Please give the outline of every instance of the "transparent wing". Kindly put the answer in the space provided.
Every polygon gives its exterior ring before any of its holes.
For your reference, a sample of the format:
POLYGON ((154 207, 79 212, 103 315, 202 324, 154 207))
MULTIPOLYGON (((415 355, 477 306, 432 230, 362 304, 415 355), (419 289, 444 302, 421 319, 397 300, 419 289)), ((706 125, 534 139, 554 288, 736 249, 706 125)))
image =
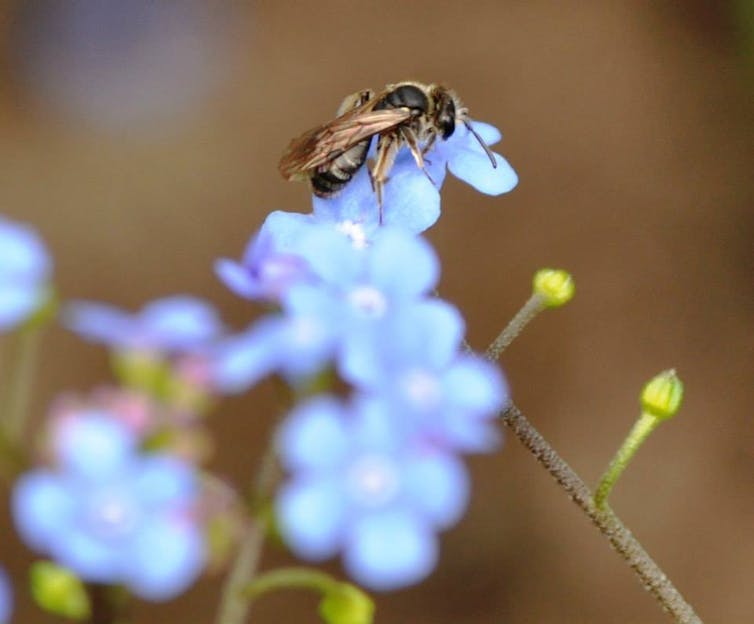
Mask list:
POLYGON ((375 100, 372 101, 345 114, 322 126, 313 129, 292 141, 280 160, 279 169, 285 179, 294 179, 330 162, 358 143, 375 135, 398 126, 411 117, 411 112, 407 107, 374 111, 369 109, 375 100))

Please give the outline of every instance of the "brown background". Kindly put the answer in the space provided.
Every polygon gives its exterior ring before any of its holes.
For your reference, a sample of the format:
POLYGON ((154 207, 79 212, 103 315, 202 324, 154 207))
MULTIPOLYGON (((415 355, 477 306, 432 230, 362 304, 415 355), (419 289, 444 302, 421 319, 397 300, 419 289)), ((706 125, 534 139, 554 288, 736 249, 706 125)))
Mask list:
MULTIPOLYGON (((339 1, 238 3, 213 56, 219 81, 211 95, 168 119, 103 130, 65 113, 26 82, 14 38, 18 29, 15 3, 5 4, 0 17, 4 42, 0 91, 0 212, 35 223, 55 254, 57 283, 64 296, 95 298, 134 308, 155 297, 183 291, 208 296, 239 326, 251 311, 217 283, 210 266, 216 257, 237 254, 271 209, 308 211, 307 189, 280 180, 276 160, 290 137, 328 118, 345 93, 408 78, 446 83, 456 88, 477 118, 497 124, 506 136, 499 148, 520 174, 520 186, 510 195, 490 199, 451 179, 443 191, 443 218, 428 234, 443 259, 442 293, 464 311, 472 344, 481 349, 527 298, 532 272, 550 264, 574 273, 578 291, 571 306, 538 319, 503 357, 516 402, 585 479, 593 484, 637 413, 637 392, 646 379, 666 367, 676 366, 688 389, 682 414, 655 433, 613 495, 613 506, 707 621, 734 624, 754 621, 753 354, 754 126, 751 61, 737 51, 737 31, 727 2, 595 2, 495 1, 343 2, 339 1)), ((464 521, 444 536, 441 566, 422 586, 378 597, 378 623, 442 624, 659 623, 668 621, 603 539, 512 437, 500 453, 472 460, 476 492, 464 521)), ((264 391, 228 402, 211 424, 218 437, 214 469, 242 483, 251 476, 274 414, 264 391)), ((104 353, 56 329, 45 343, 34 416, 39 423, 52 396, 65 389, 86 390, 109 380, 104 353)), ((137 622, 210 622, 217 602, 219 580, 214 577, 170 605, 138 605, 137 622)), ((312 598, 297 593, 267 597, 254 608, 254 623, 317 622, 312 598)), ((21 584, 30 555, 13 537, 4 537, 0 558, 16 578, 17 623, 53 621, 32 609, 21 584)), ((283 553, 270 552, 265 565, 290 561, 283 553)), ((2 534, 12 535, 4 510, 2 534)))

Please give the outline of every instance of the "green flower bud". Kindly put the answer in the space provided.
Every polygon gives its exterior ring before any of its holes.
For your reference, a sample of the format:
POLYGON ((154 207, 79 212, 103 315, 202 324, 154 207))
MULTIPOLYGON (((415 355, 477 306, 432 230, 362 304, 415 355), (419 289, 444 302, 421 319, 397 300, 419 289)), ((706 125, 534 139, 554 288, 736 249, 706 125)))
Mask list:
POLYGON ((63 617, 76 620, 83 620, 89 617, 90 611, 89 597, 81 580, 72 572, 49 561, 41 561, 33 564, 30 571, 30 583, 32 596, 37 604, 44 610, 63 617))
POLYGON ((553 269, 542 269, 536 272, 533 281, 533 289, 535 294, 539 296, 546 307, 559 307, 567 303, 574 296, 575 290, 575 285, 571 275, 567 272, 563 270, 553 269))
POLYGON ((642 390, 640 399, 642 410, 646 413, 662 420, 670 418, 676 414, 681 404, 684 390, 682 382, 676 375, 675 370, 671 369, 659 374, 646 384, 642 390))
POLYGON ((337 583, 328 589, 319 606, 319 614, 327 624, 369 624, 373 623, 374 603, 364 592, 355 586, 347 583, 337 583))

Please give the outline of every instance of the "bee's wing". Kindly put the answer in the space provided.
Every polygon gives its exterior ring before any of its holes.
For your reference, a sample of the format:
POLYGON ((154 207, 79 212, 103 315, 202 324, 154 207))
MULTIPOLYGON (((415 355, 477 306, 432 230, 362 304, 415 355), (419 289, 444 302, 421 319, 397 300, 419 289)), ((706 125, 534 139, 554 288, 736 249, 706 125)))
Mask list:
POLYGON ((398 126, 411 117, 411 111, 407 108, 400 108, 380 110, 369 110, 364 107, 359 107, 337 118, 329 123, 314 129, 293 140, 282 157, 279 166, 281 174, 287 179, 293 179, 330 162, 361 141, 398 126))

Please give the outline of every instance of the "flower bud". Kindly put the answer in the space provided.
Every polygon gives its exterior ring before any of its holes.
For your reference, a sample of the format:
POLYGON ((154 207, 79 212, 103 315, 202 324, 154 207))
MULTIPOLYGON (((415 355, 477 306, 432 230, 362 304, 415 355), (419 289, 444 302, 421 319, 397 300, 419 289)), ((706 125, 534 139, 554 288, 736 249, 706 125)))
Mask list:
POLYGON ((563 270, 555 269, 541 269, 535 273, 533 281, 533 287, 534 293, 540 297, 544 306, 553 308, 562 306, 568 302, 574 296, 575 286, 571 274, 563 270))
POLYGON ((661 373, 648 382, 644 387, 641 393, 640 401, 643 411, 659 419, 663 420, 674 416, 680 407, 683 396, 683 384, 677 376, 674 369, 670 369, 661 373))
POLYGON ((327 624, 369 624, 373 623, 374 603, 364 592, 355 586, 347 583, 337 583, 333 588, 329 589, 321 601, 319 607, 319 614, 327 624))
POLYGON ((48 561, 39 561, 32 565, 30 573, 32 595, 36 603, 45 611, 67 618, 77 620, 83 620, 89 617, 90 611, 89 599, 82 582, 77 576, 67 569, 48 561))

